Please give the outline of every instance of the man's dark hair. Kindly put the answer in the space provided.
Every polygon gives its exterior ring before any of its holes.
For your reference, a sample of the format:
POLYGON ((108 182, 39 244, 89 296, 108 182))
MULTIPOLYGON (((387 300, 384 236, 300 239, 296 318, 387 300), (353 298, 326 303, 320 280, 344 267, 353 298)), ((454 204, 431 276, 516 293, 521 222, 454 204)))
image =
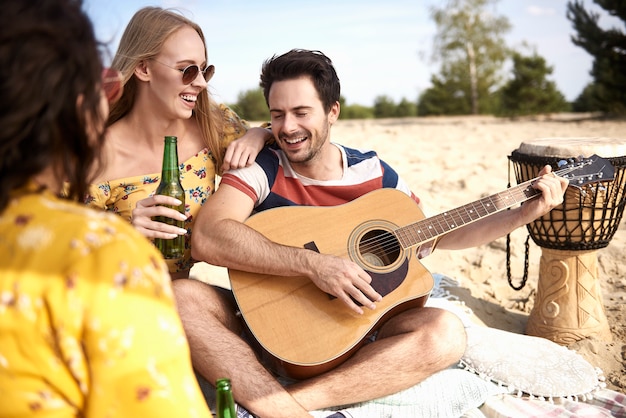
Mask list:
POLYGON ((269 106, 268 98, 271 87, 274 82, 294 79, 307 76, 311 79, 322 102, 325 112, 329 112, 331 108, 340 98, 340 82, 331 60, 320 51, 315 51, 299 49, 294 49, 280 56, 275 55, 271 58, 265 61, 262 67, 260 82, 266 102, 269 106))
POLYGON ((87 126, 98 127, 102 119, 100 86, 102 66, 100 56, 100 46, 95 37, 92 23, 82 9, 82 2, 78 0, 3 0, 0 18, 0 137, 0 212, 7 206, 10 192, 25 185, 28 181, 52 165, 56 175, 69 182, 68 198, 83 199, 89 183, 89 175, 98 156, 102 140, 102 133, 95 142, 93 136, 87 134, 87 126))

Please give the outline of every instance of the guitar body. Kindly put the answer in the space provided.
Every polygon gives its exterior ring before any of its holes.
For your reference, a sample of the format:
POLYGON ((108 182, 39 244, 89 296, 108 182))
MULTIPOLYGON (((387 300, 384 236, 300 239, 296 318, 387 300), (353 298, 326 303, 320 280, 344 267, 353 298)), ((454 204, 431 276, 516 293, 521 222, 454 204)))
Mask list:
POLYGON ((344 205, 327 207, 291 206, 263 211, 249 218, 245 223, 277 243, 352 259, 372 276, 372 286, 384 297, 375 310, 365 309, 363 315, 356 315, 340 300, 322 291, 307 277, 283 277, 229 270, 231 286, 243 318, 251 332, 278 373, 293 378, 308 378, 332 369, 343 362, 361 346, 365 339, 391 316, 406 309, 423 306, 433 287, 433 278, 417 259, 414 248, 402 248, 392 232, 397 228, 423 218, 423 214, 415 202, 405 194, 395 189, 380 189, 344 205))

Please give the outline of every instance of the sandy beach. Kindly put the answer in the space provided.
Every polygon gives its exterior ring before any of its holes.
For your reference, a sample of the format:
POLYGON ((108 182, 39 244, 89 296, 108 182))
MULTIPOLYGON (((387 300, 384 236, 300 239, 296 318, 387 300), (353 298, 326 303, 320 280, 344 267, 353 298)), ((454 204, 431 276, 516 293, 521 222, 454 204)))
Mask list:
MULTIPOLYGON (((507 157, 525 141, 549 137, 575 138, 602 137, 626 139, 626 121, 608 121, 571 115, 530 118, 514 121, 483 116, 340 121, 332 128, 332 140, 351 147, 376 149, 381 157, 399 172, 425 204, 425 216, 431 216, 505 190, 509 182, 516 184, 515 175, 507 157)), ((461 286, 453 291, 479 319, 488 326, 523 334, 536 297, 542 249, 530 241, 528 282, 520 291, 514 290, 507 281, 506 239, 502 238, 488 245, 461 251, 438 251, 421 261, 430 272, 444 274, 459 281, 461 286)), ((626 227, 623 219, 608 247, 597 250, 598 270, 597 275, 602 294, 601 298, 612 336, 612 341, 598 338, 589 338, 578 341, 569 346, 603 371, 608 388, 626 393, 626 251, 626 227)), ((524 266, 524 242, 528 234, 526 228, 520 228, 511 235, 511 275, 515 284, 522 278, 524 266)), ((212 280, 225 280, 220 271, 200 265, 195 268, 196 275, 212 276, 212 280)), ((626 150, 621 149, 612 157, 626 155, 626 150)))

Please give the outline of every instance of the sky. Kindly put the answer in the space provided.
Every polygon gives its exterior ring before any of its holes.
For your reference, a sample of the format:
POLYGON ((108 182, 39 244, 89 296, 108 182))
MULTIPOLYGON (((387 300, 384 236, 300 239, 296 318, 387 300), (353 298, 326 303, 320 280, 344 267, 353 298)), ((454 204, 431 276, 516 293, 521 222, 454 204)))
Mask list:
MULTIPOLYGON (((384 95, 397 102, 405 98, 414 102, 430 85, 431 75, 438 72, 440 64, 431 60, 433 43, 436 27, 430 15, 430 6, 440 7, 446 2, 431 0, 319 0, 313 2, 298 2, 282 0, 85 0, 85 9, 93 21, 97 37, 108 44, 113 55, 125 27, 135 12, 146 5, 177 9, 201 26, 206 37, 209 62, 216 66, 216 74, 210 82, 209 89, 217 101, 234 104, 241 92, 258 88, 260 67, 267 58, 294 48, 321 50, 333 61, 341 82, 341 93, 348 104, 373 105, 376 98, 384 95)), ((533 50, 521 46, 528 43, 554 69, 551 78, 569 102, 574 100, 591 80, 589 73, 593 58, 570 41, 575 32, 566 16, 567 0, 500 0, 492 11, 509 19, 513 29, 505 36, 507 45, 529 55, 533 50)), ((600 14, 602 27, 617 26, 623 30, 623 22, 612 18, 590 0, 582 0, 586 8, 600 14)))

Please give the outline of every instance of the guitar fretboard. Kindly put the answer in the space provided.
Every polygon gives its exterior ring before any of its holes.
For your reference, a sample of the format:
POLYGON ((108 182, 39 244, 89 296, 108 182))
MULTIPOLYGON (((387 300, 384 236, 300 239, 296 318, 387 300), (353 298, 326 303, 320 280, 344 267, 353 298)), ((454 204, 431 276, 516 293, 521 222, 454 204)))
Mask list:
MULTIPOLYGON (((525 182, 501 192, 488 196, 462 206, 396 229, 394 232, 401 246, 405 249, 422 244, 456 229, 498 212, 502 211, 540 195, 540 191, 531 186, 538 179, 534 179, 525 182)), ((602 161, 594 155, 593 160, 589 159, 569 166, 555 172, 555 174, 567 178, 571 185, 578 187, 591 182, 603 180, 611 180, 613 175, 613 167, 607 162, 602 161), (590 164, 595 165, 602 164, 596 172, 577 175, 570 174, 590 164)))
POLYGON ((394 232, 403 248, 409 248, 431 240, 463 226, 523 202, 536 196, 541 193, 532 187, 530 181, 509 189, 464 205, 406 226, 398 228, 394 232))

